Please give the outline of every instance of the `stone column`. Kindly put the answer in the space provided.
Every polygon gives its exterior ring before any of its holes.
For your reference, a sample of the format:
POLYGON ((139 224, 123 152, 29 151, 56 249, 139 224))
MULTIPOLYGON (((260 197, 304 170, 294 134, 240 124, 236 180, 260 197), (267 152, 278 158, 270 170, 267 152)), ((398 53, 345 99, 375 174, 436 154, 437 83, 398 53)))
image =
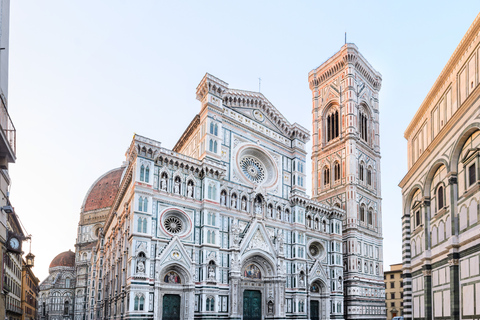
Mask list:
POLYGON ((448 259, 450 271, 450 320, 460 320, 460 288, 459 265, 459 253, 455 252, 455 253, 448 254, 448 259))
POLYGON ((422 269, 423 273, 424 283, 424 298, 425 316, 424 320, 431 320, 433 319, 432 314, 432 278, 431 280, 432 268, 430 263, 423 265, 422 269))

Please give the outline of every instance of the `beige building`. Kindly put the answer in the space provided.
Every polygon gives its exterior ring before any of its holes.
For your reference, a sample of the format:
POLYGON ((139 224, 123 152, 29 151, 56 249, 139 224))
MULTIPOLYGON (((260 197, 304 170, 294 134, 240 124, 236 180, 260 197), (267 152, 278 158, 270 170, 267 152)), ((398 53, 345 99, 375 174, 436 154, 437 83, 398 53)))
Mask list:
POLYGON ((462 39, 405 131, 405 137, 408 141, 408 172, 400 183, 403 199, 402 233, 403 237, 404 313, 406 319, 478 319, 480 315, 480 236, 479 212, 480 194, 480 99, 480 16, 479 14, 462 39))
POLYGON ((403 315, 403 290, 402 267, 402 263, 398 264, 390 265, 390 271, 384 271, 385 294, 385 298, 387 314, 387 320, 390 320, 394 317, 403 315))

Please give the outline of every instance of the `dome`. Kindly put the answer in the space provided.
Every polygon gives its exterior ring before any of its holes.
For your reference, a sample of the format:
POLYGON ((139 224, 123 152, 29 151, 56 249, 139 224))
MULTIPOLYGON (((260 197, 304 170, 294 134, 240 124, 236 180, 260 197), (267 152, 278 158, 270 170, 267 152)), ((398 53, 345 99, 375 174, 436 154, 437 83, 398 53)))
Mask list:
POLYGON ((106 173, 96 180, 90 188, 84 200, 82 207, 82 211, 90 211, 105 208, 112 206, 113 202, 118 191, 121 178, 125 167, 121 167, 112 170, 106 173))
POLYGON ((50 264, 49 268, 60 267, 58 266, 70 267, 74 267, 75 265, 75 253, 70 250, 66 251, 59 254, 54 258, 50 264))

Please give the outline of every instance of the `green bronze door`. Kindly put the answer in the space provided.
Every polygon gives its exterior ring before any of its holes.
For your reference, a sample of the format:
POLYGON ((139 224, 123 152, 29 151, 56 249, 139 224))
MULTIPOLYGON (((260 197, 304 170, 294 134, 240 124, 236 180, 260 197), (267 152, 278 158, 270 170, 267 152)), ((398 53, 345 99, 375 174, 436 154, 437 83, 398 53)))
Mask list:
POLYGON ((261 292, 256 290, 244 290, 243 307, 243 320, 261 320, 262 318, 261 292))
POLYGON ((313 320, 318 320, 320 319, 319 314, 319 301, 315 300, 311 300, 310 303, 310 319, 313 320))
POLYGON ((163 298, 163 305, 162 320, 180 320, 180 295, 165 294, 163 298))

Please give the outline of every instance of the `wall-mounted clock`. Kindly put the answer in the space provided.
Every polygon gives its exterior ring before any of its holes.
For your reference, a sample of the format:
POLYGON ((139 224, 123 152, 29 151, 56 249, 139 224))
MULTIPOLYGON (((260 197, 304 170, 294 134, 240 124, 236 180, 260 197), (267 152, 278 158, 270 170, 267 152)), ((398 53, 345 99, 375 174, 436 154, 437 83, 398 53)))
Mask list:
POLYGON ((9 233, 9 236, 7 242, 7 247, 8 251, 12 251, 17 253, 21 252, 21 249, 22 241, 21 237, 17 235, 14 233, 9 233))

